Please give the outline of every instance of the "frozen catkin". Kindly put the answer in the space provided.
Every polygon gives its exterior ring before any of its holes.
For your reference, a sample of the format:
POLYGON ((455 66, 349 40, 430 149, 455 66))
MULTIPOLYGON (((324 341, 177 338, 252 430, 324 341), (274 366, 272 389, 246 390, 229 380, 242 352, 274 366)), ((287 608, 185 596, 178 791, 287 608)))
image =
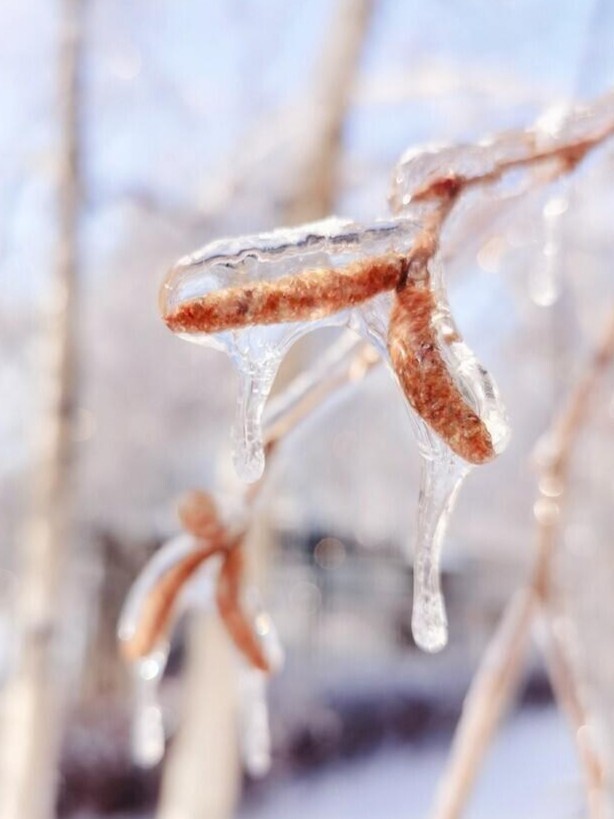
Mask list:
POLYGON ((260 281, 219 290, 185 302, 164 314, 164 320, 171 331, 185 333, 218 333, 247 326, 314 321, 360 304, 382 292, 392 289, 400 277, 404 261, 402 257, 390 254, 385 256, 355 261, 343 267, 309 269, 296 276, 284 276, 274 281, 260 281))
POLYGON ((405 286, 395 300, 391 313, 389 333, 389 348, 394 370, 406 396, 413 407, 426 423, 459 455, 470 463, 481 464, 491 460, 495 454, 490 435, 485 425, 474 410, 467 404, 446 367, 436 341, 431 319, 435 308, 432 294, 427 288, 412 283, 405 286))
POLYGON ((441 347, 462 341, 456 329, 450 322, 442 328, 437 326, 438 305, 435 293, 431 290, 429 278, 426 274, 422 280, 409 280, 396 292, 390 316, 388 339, 388 347, 393 368, 405 395, 411 405, 424 421, 455 453, 471 464, 482 464, 492 459, 496 453, 488 428, 475 409, 468 404, 445 360, 441 347))

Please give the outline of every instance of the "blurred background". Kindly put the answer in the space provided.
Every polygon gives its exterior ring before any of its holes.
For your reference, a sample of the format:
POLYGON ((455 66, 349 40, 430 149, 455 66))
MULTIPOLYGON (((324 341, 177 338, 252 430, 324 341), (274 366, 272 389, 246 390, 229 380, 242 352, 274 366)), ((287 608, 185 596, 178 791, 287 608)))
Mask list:
MULTIPOLYGON (((176 531, 175 498, 189 487, 213 488, 231 480, 230 429, 237 383, 227 358, 172 337, 158 316, 156 291, 175 259, 214 239, 337 214, 363 221, 386 215, 391 170, 406 146, 428 142, 471 141, 498 130, 527 126, 549 106, 603 94, 614 77, 614 3, 533 0, 403 2, 399 0, 217 1, 5 0, 0 5, 0 385, 0 714, 2 718, 0 788, 22 788, 47 806, 15 809, 6 819, 155 817, 164 764, 145 770, 130 759, 131 680, 116 651, 115 628, 123 598, 143 564, 176 531), (60 694, 32 711, 32 737, 12 719, 34 689, 15 697, 15 684, 30 656, 29 681, 50 677, 60 694), (39 778, 36 763, 48 725, 53 771, 39 778), (18 781, 5 765, 20 755, 33 761, 18 781), (64 428, 52 432, 58 391, 64 428)), ((243 819, 427 816, 469 682, 508 599, 527 575, 533 555, 536 478, 530 454, 581 369, 614 297, 611 269, 612 155, 606 144, 566 182, 529 196, 493 227, 470 218, 449 254, 450 299, 463 334, 497 380, 509 410, 514 438, 504 457, 472 473, 462 493, 445 546, 444 577, 451 643, 440 656, 422 655, 410 639, 411 569, 404 560, 417 506, 418 455, 400 394, 384 367, 337 397, 286 440, 271 468, 262 533, 270 546, 264 593, 281 633, 289 660, 270 691, 274 767, 265 779, 239 781, 236 812, 243 819)), ((614 383, 610 377, 573 460, 573 487, 556 566, 556 586, 563 622, 608 767, 614 765, 613 557, 612 551, 614 383)), ((531 652, 509 717, 496 735, 465 814, 470 817, 578 817, 586 815, 582 778, 571 731, 554 702, 539 651, 531 652)), ((185 702, 184 647, 180 629, 162 689, 164 716, 172 743, 185 702)), ((327 330, 300 341, 285 363, 280 383, 307 368, 336 335, 327 330)), ((197 806, 164 819, 224 818, 197 806)), ((200 789, 210 789, 204 761, 200 789)))

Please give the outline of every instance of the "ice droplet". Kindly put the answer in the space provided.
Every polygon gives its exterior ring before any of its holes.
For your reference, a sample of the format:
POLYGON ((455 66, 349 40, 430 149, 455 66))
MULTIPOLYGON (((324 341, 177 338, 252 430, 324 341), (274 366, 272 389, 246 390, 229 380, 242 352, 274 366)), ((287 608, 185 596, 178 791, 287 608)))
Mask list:
POLYGON ((240 686, 239 737, 241 752, 245 768, 252 777, 262 777, 269 771, 271 764, 271 740, 267 699, 266 695, 267 683, 267 677, 263 672, 246 666, 241 670, 240 686))
POLYGON ((457 456, 431 433, 427 433, 431 440, 430 452, 422 452, 421 481, 414 558, 414 596, 412 622, 412 632, 417 645, 427 652, 437 652, 446 645, 448 632, 446 612, 440 584, 440 561, 441 549, 447 526, 461 485, 472 467, 457 456))
POLYGON ((165 752, 165 734, 161 709, 158 699, 158 689, 166 664, 168 653, 168 647, 164 645, 148 656, 138 661, 134 666, 135 685, 134 694, 135 700, 132 724, 131 744, 133 761, 138 765, 144 767, 152 767, 159 763, 165 752))

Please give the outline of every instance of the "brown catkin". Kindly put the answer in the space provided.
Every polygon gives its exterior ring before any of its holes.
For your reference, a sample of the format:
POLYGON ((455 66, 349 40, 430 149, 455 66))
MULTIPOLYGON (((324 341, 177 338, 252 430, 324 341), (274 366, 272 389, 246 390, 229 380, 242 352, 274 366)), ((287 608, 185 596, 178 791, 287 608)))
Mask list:
POLYGON ((439 350, 437 334, 433 319, 437 301, 427 282, 408 279, 404 287, 396 293, 389 324, 388 347, 394 369, 404 392, 411 405, 422 418, 447 444, 453 451, 470 463, 479 464, 489 461, 495 454, 489 432, 475 411, 465 401, 449 373, 439 350))

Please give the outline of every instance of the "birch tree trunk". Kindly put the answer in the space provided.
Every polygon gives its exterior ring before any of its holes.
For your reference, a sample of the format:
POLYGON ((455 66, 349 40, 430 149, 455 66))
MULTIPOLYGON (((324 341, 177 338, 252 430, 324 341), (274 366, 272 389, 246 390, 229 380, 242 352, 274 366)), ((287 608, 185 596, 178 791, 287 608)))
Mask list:
POLYGON ((72 436, 75 401, 77 291, 78 147, 77 143, 78 95, 77 91, 81 6, 80 0, 62 0, 58 56, 58 108, 61 116, 58 173, 58 247, 52 279, 53 292, 41 368, 45 381, 39 445, 35 466, 33 512, 24 535, 22 568, 18 586, 17 619, 19 650, 14 674, 7 684, 4 699, 0 768, 0 816, 4 819, 50 819, 54 814, 62 707, 61 674, 58 653, 61 643, 62 607, 61 579, 67 559, 70 540, 73 447, 72 436))

